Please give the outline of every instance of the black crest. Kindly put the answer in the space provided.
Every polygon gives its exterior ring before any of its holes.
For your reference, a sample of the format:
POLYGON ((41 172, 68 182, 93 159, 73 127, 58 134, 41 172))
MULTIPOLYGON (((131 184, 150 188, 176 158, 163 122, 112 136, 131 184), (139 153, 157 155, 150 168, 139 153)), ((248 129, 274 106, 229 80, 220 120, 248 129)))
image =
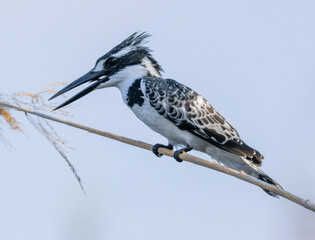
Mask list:
POLYGON ((114 48, 113 50, 117 50, 118 51, 123 48, 130 46, 138 46, 144 43, 145 43, 144 40, 151 36, 151 35, 146 32, 140 32, 142 33, 136 32, 135 32, 126 39, 121 43, 114 48))
POLYGON ((147 52, 151 52, 152 51, 148 48, 143 46, 143 43, 144 45, 146 39, 151 36, 151 35, 146 32, 135 32, 126 39, 111 50, 107 53, 98 59, 98 61, 104 59, 108 58, 109 56, 119 52, 121 50, 127 47, 131 47, 132 46, 145 49, 147 52))
POLYGON ((144 46, 147 38, 152 36, 146 32, 135 32, 122 42, 97 60, 96 65, 97 65, 99 61, 106 59, 110 59, 112 55, 113 55, 126 48, 131 47, 130 51, 123 56, 115 60, 119 63, 115 65, 115 69, 114 73, 120 70, 129 65, 140 64, 144 57, 148 58, 151 62, 153 67, 155 68, 158 73, 162 72, 163 70, 156 60, 153 57, 151 53, 152 52, 148 47, 144 46))

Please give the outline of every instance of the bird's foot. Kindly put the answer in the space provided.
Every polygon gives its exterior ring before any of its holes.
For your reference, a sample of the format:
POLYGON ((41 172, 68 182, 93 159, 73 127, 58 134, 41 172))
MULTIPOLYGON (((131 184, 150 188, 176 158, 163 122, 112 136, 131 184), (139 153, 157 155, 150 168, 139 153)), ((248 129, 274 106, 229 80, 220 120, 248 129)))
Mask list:
POLYGON ((188 145, 188 146, 185 147, 181 149, 175 151, 173 156, 177 162, 181 162, 184 161, 179 158, 179 154, 180 154, 184 152, 188 152, 192 150, 194 148, 192 147, 188 145))
POLYGON ((165 149, 173 150, 173 145, 169 144, 170 145, 156 144, 152 147, 152 152, 158 157, 160 157, 164 155, 160 153, 158 151, 159 148, 167 148, 165 149))

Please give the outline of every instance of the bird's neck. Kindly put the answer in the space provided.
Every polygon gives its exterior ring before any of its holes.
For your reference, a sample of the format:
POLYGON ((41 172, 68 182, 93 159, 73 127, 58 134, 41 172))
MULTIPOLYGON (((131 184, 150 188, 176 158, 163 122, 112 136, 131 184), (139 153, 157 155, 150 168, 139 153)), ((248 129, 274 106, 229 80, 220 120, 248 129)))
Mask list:
POLYGON ((149 59, 148 57, 144 57, 142 61, 142 67, 143 65, 147 72, 148 77, 149 76, 154 77, 161 77, 161 75, 160 71, 162 70, 160 66, 153 58, 149 59))
POLYGON ((140 81, 143 78, 148 76, 153 77, 160 77, 161 75, 158 69, 155 68, 152 64, 150 60, 148 60, 144 59, 141 65, 136 65, 128 67, 125 70, 121 75, 122 81, 120 81, 117 85, 117 86, 121 93, 124 101, 129 107, 130 105, 131 104, 127 102, 130 100, 131 95, 129 94, 133 94, 138 96, 141 92, 135 92, 139 90, 136 86, 140 81))

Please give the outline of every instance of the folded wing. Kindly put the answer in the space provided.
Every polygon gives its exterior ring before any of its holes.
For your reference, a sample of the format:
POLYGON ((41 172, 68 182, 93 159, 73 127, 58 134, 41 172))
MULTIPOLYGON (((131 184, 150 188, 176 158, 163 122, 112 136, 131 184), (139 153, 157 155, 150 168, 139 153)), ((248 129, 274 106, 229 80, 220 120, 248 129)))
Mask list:
POLYGON ((250 147, 242 141, 238 133, 233 126, 226 121, 204 98, 185 85, 183 85, 174 80, 151 77, 147 77, 143 79, 142 88, 152 107, 160 114, 175 124, 179 128, 187 131, 201 138, 215 146, 228 152, 244 157, 259 166, 261 164, 263 157, 258 151, 250 147))

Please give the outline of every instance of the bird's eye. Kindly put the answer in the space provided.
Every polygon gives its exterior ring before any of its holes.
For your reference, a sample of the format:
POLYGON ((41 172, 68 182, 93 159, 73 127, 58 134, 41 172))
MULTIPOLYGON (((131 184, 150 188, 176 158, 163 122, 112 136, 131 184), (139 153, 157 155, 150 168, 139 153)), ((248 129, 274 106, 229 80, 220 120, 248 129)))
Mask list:
POLYGON ((108 66, 106 67, 110 66, 114 66, 118 63, 118 59, 114 57, 110 57, 104 62, 104 66, 108 66))

